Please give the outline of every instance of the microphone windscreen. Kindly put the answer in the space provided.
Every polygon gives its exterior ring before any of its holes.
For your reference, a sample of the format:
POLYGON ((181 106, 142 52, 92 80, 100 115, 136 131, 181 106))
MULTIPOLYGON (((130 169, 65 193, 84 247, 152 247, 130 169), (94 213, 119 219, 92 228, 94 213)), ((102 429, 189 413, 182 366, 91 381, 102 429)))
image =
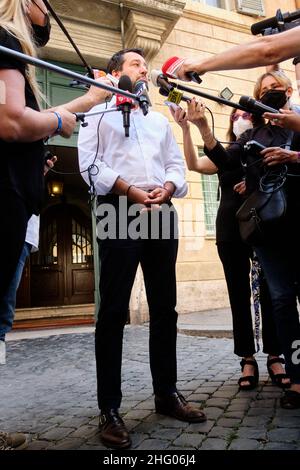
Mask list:
POLYGON ((148 91, 148 85, 146 81, 140 79, 140 80, 137 81, 134 86, 133 93, 138 95, 138 96, 142 94, 147 91, 148 91))
POLYGON ((162 76, 162 71, 158 70, 152 70, 150 76, 151 81, 153 85, 157 87, 160 86, 157 81, 158 78, 161 74, 162 76))
POLYGON ((133 89, 133 85, 131 80, 129 76, 125 75, 122 75, 120 78, 118 86, 119 89, 132 93, 133 89))
POLYGON ((174 56, 170 58, 163 64, 162 68, 162 72, 169 77, 173 78, 177 78, 176 70, 177 72, 177 70, 180 66, 183 63, 184 59, 181 59, 175 56, 174 56))
POLYGON ((248 96, 241 96, 239 100, 239 104, 242 106, 243 106, 248 109, 251 108, 251 109, 253 108, 253 104, 255 100, 252 98, 248 96))

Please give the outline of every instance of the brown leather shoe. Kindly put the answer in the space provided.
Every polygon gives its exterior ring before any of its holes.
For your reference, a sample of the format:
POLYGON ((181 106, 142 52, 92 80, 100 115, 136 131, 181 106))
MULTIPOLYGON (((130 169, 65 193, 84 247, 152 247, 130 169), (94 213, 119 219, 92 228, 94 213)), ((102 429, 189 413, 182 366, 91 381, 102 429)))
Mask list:
POLYGON ((207 419, 205 415, 201 410, 190 405, 180 393, 175 392, 170 395, 163 397, 155 395, 155 407, 157 413, 173 417, 179 420, 191 423, 196 423, 203 422, 207 419))
POLYGON ((112 410, 107 410, 100 415, 99 425, 100 433, 100 438, 103 444, 108 447, 115 449, 121 449, 129 448, 132 443, 128 432, 122 419, 119 415, 118 411, 114 409, 110 409, 112 410))

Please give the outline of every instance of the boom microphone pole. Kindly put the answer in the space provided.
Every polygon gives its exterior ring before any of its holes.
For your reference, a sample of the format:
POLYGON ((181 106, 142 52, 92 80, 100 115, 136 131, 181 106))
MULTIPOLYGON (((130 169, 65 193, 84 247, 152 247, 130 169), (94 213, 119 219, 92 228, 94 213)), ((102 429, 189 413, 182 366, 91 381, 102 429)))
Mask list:
POLYGON ((171 82, 169 82, 171 86, 180 90, 185 91, 194 95, 196 95, 228 106, 245 111, 249 111, 245 107, 237 103, 232 102, 223 98, 206 93, 198 90, 198 88, 196 89, 180 84, 176 84, 171 82))
POLYGON ((114 87, 95 80, 86 76, 77 73, 47 62, 13 50, 2 46, 0 46, 0 53, 14 57, 24 63, 28 63, 34 66, 44 69, 49 70, 68 77, 79 81, 81 83, 91 85, 100 88, 104 89, 113 93, 117 93, 123 95, 136 101, 140 104, 140 97, 132 93, 114 87))
POLYGON ((71 44, 74 49, 81 60, 86 69, 87 69, 88 75, 91 78, 95 77, 94 76, 92 67, 87 63, 80 51, 64 25, 50 4, 48 0, 44 0, 44 3, 46 7, 50 12, 52 16, 63 32, 71 44))

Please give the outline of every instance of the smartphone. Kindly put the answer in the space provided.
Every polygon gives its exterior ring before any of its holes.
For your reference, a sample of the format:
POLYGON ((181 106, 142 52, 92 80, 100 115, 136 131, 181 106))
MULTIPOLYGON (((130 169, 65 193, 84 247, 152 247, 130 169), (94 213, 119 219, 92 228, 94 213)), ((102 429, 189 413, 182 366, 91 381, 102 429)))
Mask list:
POLYGON ((164 104, 168 106, 168 107, 173 109, 175 111, 178 109, 183 109, 180 106, 170 101, 166 100, 165 102, 164 100, 164 104))
POLYGON ((244 149, 249 152, 256 153, 256 154, 259 153, 266 148, 265 146, 258 142, 254 140, 249 140, 251 141, 246 142, 245 146, 244 144, 244 149))

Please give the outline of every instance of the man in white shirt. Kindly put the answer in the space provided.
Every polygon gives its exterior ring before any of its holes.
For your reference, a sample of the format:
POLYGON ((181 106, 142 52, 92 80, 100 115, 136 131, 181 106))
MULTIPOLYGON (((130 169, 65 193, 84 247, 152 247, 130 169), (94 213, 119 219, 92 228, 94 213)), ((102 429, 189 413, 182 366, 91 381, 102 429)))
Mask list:
MULTIPOLYGON (((171 131, 168 120, 162 114, 150 111, 145 117, 138 106, 131 110, 130 136, 125 138, 121 112, 113 112, 89 118, 87 127, 81 128, 78 141, 80 170, 85 171, 82 175, 98 198, 98 220, 97 231, 100 261, 100 294, 101 302, 96 329, 96 352, 98 399, 100 414, 100 438, 106 446, 114 448, 128 448, 131 444, 130 436, 118 412, 121 402, 121 371, 123 330, 126 322, 131 290, 139 263, 143 269, 150 317, 150 366, 152 374, 156 411, 188 422, 203 422, 206 418, 204 413, 188 404, 176 388, 177 375, 176 364, 176 343, 177 327, 175 266, 178 247, 176 213, 171 203, 171 197, 184 197, 187 192, 183 159, 171 131), (170 218, 163 218, 167 212, 170 218)), ((107 71, 118 79, 126 74, 133 84, 141 80, 147 82, 147 66, 141 49, 128 49, 117 53, 109 61, 107 71)), ((105 110, 105 105, 94 107, 93 112, 105 110)), ((106 108, 116 108, 114 97, 106 108)))

